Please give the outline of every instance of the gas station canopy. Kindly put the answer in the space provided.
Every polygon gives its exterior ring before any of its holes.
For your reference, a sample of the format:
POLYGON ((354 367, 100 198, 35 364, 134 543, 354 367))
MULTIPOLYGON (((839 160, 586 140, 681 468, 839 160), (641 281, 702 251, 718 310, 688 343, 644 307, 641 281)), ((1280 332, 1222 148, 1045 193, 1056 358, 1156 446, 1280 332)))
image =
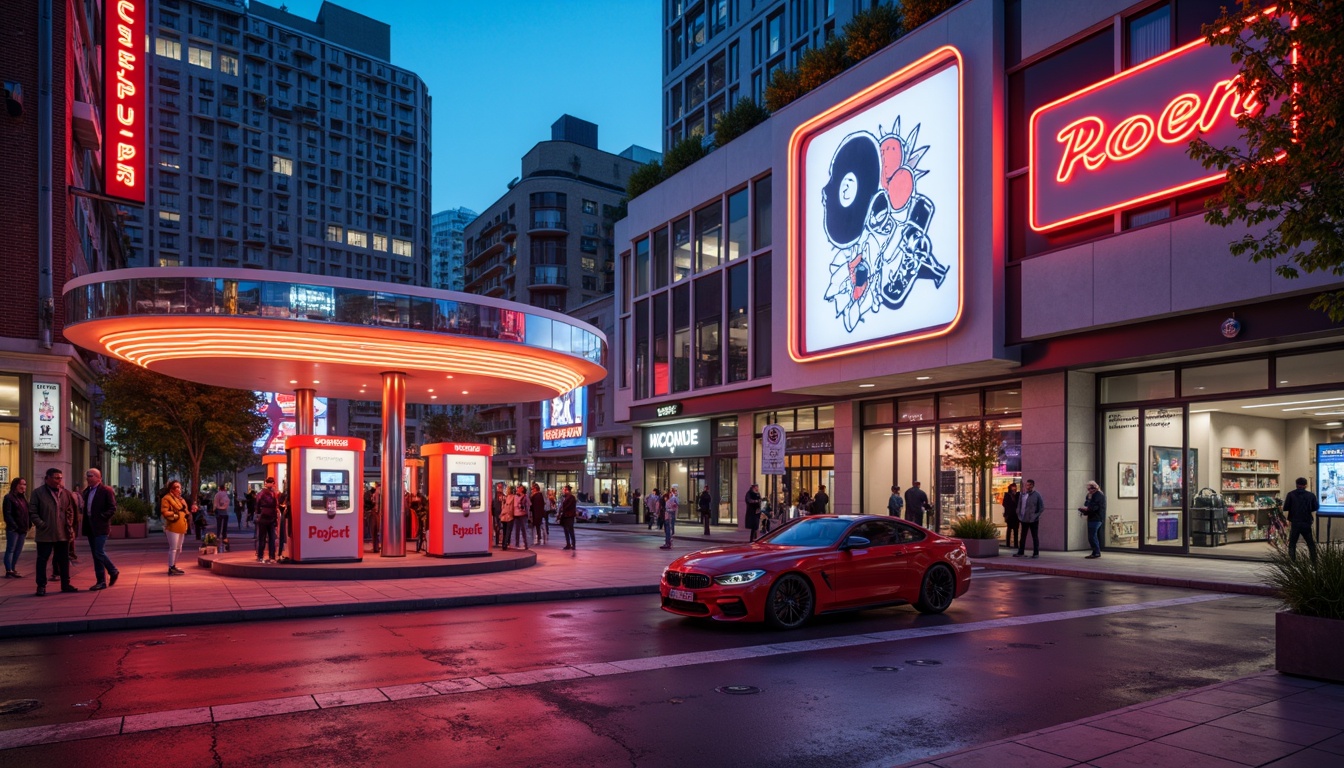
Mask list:
POLYGON ((356 400, 378 400, 381 390, 380 373, 396 370, 405 374, 405 401, 428 404, 476 404, 543 400, 603 379, 607 340, 600 331, 559 313, 487 297, 387 283, 258 270, 194 268, 140 268, 93 273, 67 282, 65 338, 82 347, 178 378, 224 387, 279 392, 310 388, 326 396, 356 400))

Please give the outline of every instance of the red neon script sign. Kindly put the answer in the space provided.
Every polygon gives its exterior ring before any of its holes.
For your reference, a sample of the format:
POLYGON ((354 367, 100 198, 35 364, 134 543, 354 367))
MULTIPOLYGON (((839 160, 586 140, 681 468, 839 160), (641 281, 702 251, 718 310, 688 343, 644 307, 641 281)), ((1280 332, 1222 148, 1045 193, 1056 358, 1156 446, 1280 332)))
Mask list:
POLYGON ((146 147, 145 135, 146 127, 145 95, 147 63, 145 51, 147 0, 106 0, 104 7, 105 31, 104 36, 105 63, 103 76, 105 87, 103 110, 104 144, 104 186, 106 194, 142 204, 146 201, 145 155, 146 147))
POLYGON ((1261 109, 1254 95, 1239 95, 1240 76, 1225 51, 1198 40, 1038 109, 1032 116, 1030 128, 1030 224, 1035 231, 1049 231, 1110 212, 1220 181, 1226 172, 1207 170, 1187 155, 1188 142, 1198 134, 1217 146, 1235 143, 1239 137, 1235 118, 1261 109))

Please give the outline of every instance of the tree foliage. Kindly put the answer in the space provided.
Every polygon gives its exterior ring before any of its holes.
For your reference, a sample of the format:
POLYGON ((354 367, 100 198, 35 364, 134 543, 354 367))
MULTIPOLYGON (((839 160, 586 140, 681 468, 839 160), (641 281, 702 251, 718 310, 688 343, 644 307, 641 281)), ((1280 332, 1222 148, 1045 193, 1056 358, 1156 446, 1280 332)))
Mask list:
MULTIPOLYGON (((887 46, 905 33, 907 27, 904 9, 895 5, 878 4, 854 14, 844 27, 838 39, 847 58, 847 65, 860 61, 887 46)), ((907 0, 901 6, 909 5, 907 0)))
MULTIPOLYGON (((1189 153, 1206 167, 1227 171, 1227 180, 1207 205, 1205 221, 1220 226, 1243 225, 1253 230, 1229 244, 1233 256, 1249 256, 1253 262, 1278 261, 1275 272, 1288 279, 1319 271, 1344 276, 1344 143, 1339 140, 1344 123, 1344 0, 1285 0, 1278 5, 1282 15, 1254 15, 1261 3, 1242 0, 1240 8, 1229 11, 1203 30, 1210 44, 1230 47, 1231 61, 1239 67, 1243 91, 1254 91, 1266 108, 1237 118, 1242 137, 1240 146, 1214 147, 1202 139, 1192 141, 1189 153)), ((1310 304, 1337 322, 1344 321, 1344 291, 1322 293, 1310 304)))
POLYGON ((633 199, 656 186, 664 180, 663 167, 660 161, 655 160, 638 167, 631 172, 626 181, 626 201, 633 199))
POLYGON ((998 463, 1003 447, 1003 437, 998 425, 991 422, 975 422, 955 427, 951 430, 950 453, 943 459, 945 464, 968 471, 972 474, 972 507, 978 518, 986 518, 985 494, 980 492, 988 472, 998 463))
POLYGON ((479 408, 474 406, 455 406, 445 413, 432 413, 421 421, 425 443, 450 442, 479 442, 483 426, 479 408))
POLYGON ((721 114, 714 125, 715 143, 719 148, 768 119, 770 111, 750 98, 740 98, 734 106, 721 114))
POLYGON ((772 74, 763 93, 763 98, 767 109, 772 112, 777 111, 798 98, 806 92, 801 89, 799 74, 794 70, 780 67, 772 74))
POLYGON ((257 412, 258 400, 253 392, 208 386, 173 378, 122 362, 99 382, 103 393, 102 413, 115 427, 114 443, 129 456, 158 460, 181 467, 190 473, 190 493, 198 492, 202 468, 233 469, 252 454, 252 444, 264 434, 268 422, 257 412))
POLYGON ((705 144, 702 131, 696 130, 673 145, 664 156, 662 166, 663 178, 669 178, 707 155, 709 151, 705 144))
POLYGON ((847 42, 844 37, 833 37, 820 47, 806 50, 800 59, 798 69, 798 87, 804 92, 811 91, 842 73, 854 61, 848 53, 848 49, 853 47, 853 40, 847 42))
POLYGON ((903 0, 904 19, 907 29, 913 29, 923 24, 957 4, 961 0, 903 0))

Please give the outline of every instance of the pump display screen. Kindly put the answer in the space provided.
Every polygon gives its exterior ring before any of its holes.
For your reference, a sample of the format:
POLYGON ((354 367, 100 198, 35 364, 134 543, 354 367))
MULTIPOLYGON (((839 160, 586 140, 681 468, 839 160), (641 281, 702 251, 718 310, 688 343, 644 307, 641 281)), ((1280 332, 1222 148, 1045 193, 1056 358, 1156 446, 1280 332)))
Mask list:
POLYGON ((310 512, 332 514, 341 511, 347 511, 351 508, 350 489, 350 472, 346 470, 313 469, 311 473, 310 494, 310 512))
POLYGON ((451 490, 450 507, 462 510, 465 501, 468 510, 479 510, 481 506, 481 498, 480 475, 476 473, 461 473, 453 472, 451 476, 451 490))

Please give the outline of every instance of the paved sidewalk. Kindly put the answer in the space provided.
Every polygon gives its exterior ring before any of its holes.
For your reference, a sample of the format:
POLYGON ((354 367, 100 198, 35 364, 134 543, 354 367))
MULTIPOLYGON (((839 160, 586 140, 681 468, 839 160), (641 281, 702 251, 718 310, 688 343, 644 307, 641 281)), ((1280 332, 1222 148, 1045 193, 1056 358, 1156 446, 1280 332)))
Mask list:
MULTIPOLYGON (((719 544, 746 542, 747 532, 715 526, 707 537, 700 525, 680 525, 672 552, 659 550, 663 535, 642 525, 583 524, 578 527, 579 550, 563 552, 557 539, 539 549, 537 566, 494 574, 379 581, 258 580, 222 577, 196 565, 195 542, 189 540, 179 561, 187 575, 167 576, 165 559, 166 541, 160 532, 144 540, 109 541, 108 552, 122 573, 116 586, 100 592, 85 591, 94 582, 86 541, 78 542, 79 559, 72 567, 72 581, 82 591, 64 595, 54 583, 45 597, 34 597, 35 548, 29 542, 20 562, 21 580, 0 579, 0 638, 104 630, 453 607, 488 604, 655 593, 664 566, 681 553, 719 544)), ((1092 578, 1241 593, 1272 594, 1259 575, 1259 563, 1109 552, 1096 561, 1082 558, 1083 552, 1043 552, 1038 560, 1003 556, 975 560, 975 564, 989 569, 1026 570, 1071 577, 1092 578)), ((250 530, 233 536, 236 549, 250 546, 250 530)))
POLYGON ((1330 684, 1268 672, 1186 692, 1034 732, 905 764, 909 768, 1066 768, 1070 766, 1094 766, 1098 768, 1148 768, 1152 766, 1180 766, 1184 768, 1245 768, 1249 766, 1274 766, 1278 768, 1337 768, 1344 764, 1344 685, 1330 684))

